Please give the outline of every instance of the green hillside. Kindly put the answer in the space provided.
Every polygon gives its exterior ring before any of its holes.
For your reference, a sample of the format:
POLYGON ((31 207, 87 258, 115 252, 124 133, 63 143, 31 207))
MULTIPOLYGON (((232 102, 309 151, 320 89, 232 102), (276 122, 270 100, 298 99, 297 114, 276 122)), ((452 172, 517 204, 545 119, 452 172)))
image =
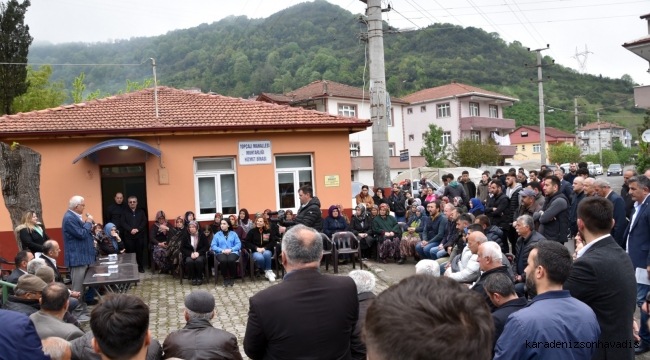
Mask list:
MULTIPOLYGON (((367 28, 359 22, 359 16, 325 1, 297 4, 265 19, 249 19, 245 17, 229 17, 217 22, 188 29, 171 31, 161 36, 92 44, 74 43, 55 45, 35 45, 30 48, 29 59, 31 63, 141 63, 152 57, 156 59, 158 76, 161 84, 179 88, 194 87, 227 95, 245 97, 262 92, 286 92, 319 79, 327 79, 359 87, 363 85, 364 61, 364 44, 356 36, 367 28)), ((516 119, 518 124, 538 124, 537 84, 529 79, 536 76, 536 70, 523 67, 535 63, 535 55, 517 42, 508 44, 496 34, 472 27, 464 28, 447 24, 435 24, 424 30, 385 35, 386 85, 393 96, 402 96, 418 90, 455 81, 482 87, 519 98, 521 102, 505 111, 505 116, 516 119)), ((632 97, 632 83, 623 80, 582 74, 560 65, 545 68, 544 74, 552 77, 545 85, 545 101, 549 106, 572 110, 574 95, 584 95, 580 102, 589 106, 582 111, 613 105, 632 97)), ((89 92, 98 89, 113 93, 123 88, 126 79, 137 81, 151 77, 151 67, 148 63, 141 66, 54 67, 53 80, 63 79, 68 88, 81 71, 85 72, 89 92)), ((633 130, 642 122, 642 112, 634 108, 632 100, 605 114, 611 116, 608 120, 628 126, 633 130)), ((573 131, 573 113, 556 111, 546 115, 547 125, 573 131)), ((580 122, 594 121, 595 115, 580 117, 580 122)), ((550 63, 553 59, 546 57, 543 62, 550 63)))

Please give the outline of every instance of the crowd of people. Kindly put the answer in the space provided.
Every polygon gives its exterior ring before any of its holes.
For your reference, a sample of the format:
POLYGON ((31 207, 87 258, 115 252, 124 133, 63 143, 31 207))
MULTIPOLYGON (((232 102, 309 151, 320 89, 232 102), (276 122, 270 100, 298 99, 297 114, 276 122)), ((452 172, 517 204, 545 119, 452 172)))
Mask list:
MULTIPOLYGON (((483 174, 479 185, 474 185, 465 171, 458 179, 445 174, 441 189, 423 189, 420 198, 410 196, 411 183, 393 184, 389 197, 379 189, 373 197, 364 185, 350 219, 341 206, 332 205, 323 219, 319 201, 308 186, 300 189, 301 208, 282 221, 270 221, 270 211, 258 212, 251 220, 247 210, 201 227, 190 211, 169 226, 163 211, 158 212, 155 224, 148 231, 155 262, 163 273, 185 265, 193 284, 200 284, 209 250, 216 254, 225 287, 232 286, 237 270, 234 265, 244 248, 269 281, 275 281, 270 258, 277 254, 287 274, 283 281, 251 296, 243 350, 252 359, 326 358, 331 359, 412 359, 444 357, 470 359, 566 358, 571 359, 628 359, 650 350, 649 314, 650 282, 650 169, 640 176, 633 170, 625 171, 622 193, 617 195, 606 180, 590 178, 585 163, 572 163, 566 175, 563 168, 532 170, 527 178, 522 168, 483 174), (375 296, 375 275, 362 269, 343 276, 322 275, 319 270, 323 255, 323 234, 329 237, 346 230, 356 235, 365 258, 375 255, 385 263, 389 258, 403 265, 409 257, 415 258, 415 274, 375 296), (564 244, 573 237, 577 248, 572 255, 564 244), (633 320, 636 306, 642 311, 640 325, 633 320)), ((176 358, 241 359, 236 336, 211 326, 210 320, 215 316, 213 296, 197 289, 185 298, 186 327, 168 335, 162 345, 148 334, 149 308, 138 297, 127 295, 108 296, 89 313, 83 301, 84 288, 77 281, 99 253, 135 252, 139 257, 137 246, 146 246, 134 236, 147 231, 134 226, 138 217, 135 197, 128 198, 129 208, 104 226, 96 225, 89 214, 83 222, 84 198, 73 197, 63 222, 66 264, 72 277, 71 291, 64 286, 56 265, 60 245, 48 237, 34 214, 27 214, 17 231, 26 249, 16 255, 16 269, 9 278, 18 284, 0 312, 0 320, 17 330, 3 336, 22 338, 20 345, 8 339, 0 342, 0 353, 19 345, 29 358, 67 358, 139 359, 176 358), (92 332, 82 333, 78 321, 88 316, 92 332)))

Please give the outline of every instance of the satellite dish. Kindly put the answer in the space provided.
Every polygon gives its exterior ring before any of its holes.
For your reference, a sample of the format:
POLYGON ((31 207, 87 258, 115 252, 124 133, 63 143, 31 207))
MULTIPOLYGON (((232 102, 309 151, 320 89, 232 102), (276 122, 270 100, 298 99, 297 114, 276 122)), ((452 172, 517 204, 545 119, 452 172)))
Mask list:
POLYGON ((650 143, 650 129, 646 130, 645 130, 642 135, 642 140, 647 143, 650 143))

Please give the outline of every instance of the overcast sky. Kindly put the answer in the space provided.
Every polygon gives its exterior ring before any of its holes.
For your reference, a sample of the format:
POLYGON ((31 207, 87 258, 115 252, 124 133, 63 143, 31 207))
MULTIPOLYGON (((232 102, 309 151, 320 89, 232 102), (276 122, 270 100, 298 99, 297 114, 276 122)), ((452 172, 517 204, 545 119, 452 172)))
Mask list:
MULTIPOLYGON (((577 50, 582 53, 588 47, 587 72, 617 78, 627 73, 631 75, 637 83, 650 84, 649 63, 620 46, 648 34, 648 25, 639 16, 650 12, 650 0, 416 0, 382 0, 385 6, 389 1, 395 10, 384 14, 384 19, 396 28, 411 28, 424 27, 432 23, 444 22, 482 28, 489 32, 497 31, 506 42, 517 40, 527 47, 538 48, 550 44, 551 49, 544 52, 562 65, 579 69, 578 61, 573 58, 577 50)), ((212 23, 230 15, 244 15, 255 18, 263 18, 305 0, 182 0, 32 0, 26 19, 35 41, 48 41, 53 43, 74 42, 93 42, 163 34, 170 30, 193 27, 203 23, 212 23)), ((359 0, 326 0, 355 13, 362 13, 366 5, 359 0)))

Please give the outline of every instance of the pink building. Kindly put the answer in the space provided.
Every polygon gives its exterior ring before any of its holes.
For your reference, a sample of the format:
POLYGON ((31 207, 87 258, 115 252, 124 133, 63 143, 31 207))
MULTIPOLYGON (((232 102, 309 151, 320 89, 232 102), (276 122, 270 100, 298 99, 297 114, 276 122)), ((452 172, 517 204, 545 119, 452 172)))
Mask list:
MULTIPOLYGON (((493 132, 501 136, 508 135, 515 127, 515 120, 503 118, 503 107, 512 105, 519 99, 467 85, 453 82, 447 85, 424 90, 402 97, 411 104, 404 107, 404 128, 405 146, 413 156, 418 154, 423 146, 424 133, 429 130, 429 124, 434 124, 444 129, 444 134, 441 140, 446 146, 452 144, 460 139, 469 137, 481 141, 489 138, 493 132)), ((501 146, 501 154, 506 157, 512 157, 515 152, 514 146, 501 146)))

